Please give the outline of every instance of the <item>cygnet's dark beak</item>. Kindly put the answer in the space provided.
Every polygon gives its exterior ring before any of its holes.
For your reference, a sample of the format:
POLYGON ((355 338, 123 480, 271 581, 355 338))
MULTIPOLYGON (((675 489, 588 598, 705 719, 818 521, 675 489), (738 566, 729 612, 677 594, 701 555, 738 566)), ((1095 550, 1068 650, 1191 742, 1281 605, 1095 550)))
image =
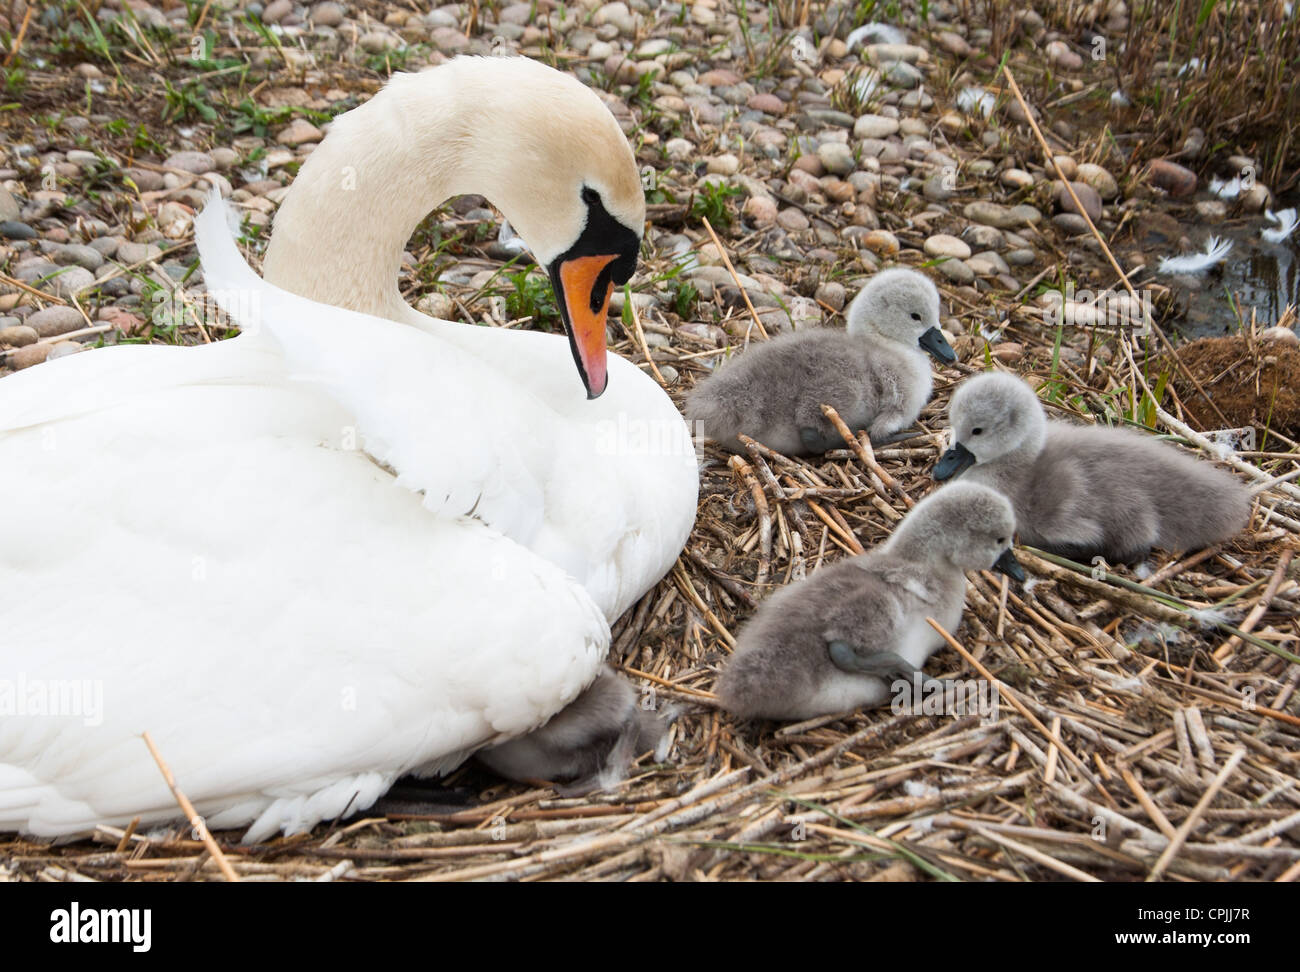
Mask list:
POLYGON ((955 352, 949 344, 938 327, 931 327, 921 335, 918 341, 919 346, 938 360, 944 363, 954 363, 957 359, 955 352))
POLYGON ((1012 549, 1008 547, 997 559, 993 565, 993 569, 1002 573, 1017 581, 1023 582, 1026 576, 1023 569, 1014 556, 1012 549))
POLYGON ((944 481, 964 471, 976 462, 976 457, 965 447, 959 443, 955 443, 950 449, 946 451, 936 464, 932 472, 933 478, 937 481, 944 481))

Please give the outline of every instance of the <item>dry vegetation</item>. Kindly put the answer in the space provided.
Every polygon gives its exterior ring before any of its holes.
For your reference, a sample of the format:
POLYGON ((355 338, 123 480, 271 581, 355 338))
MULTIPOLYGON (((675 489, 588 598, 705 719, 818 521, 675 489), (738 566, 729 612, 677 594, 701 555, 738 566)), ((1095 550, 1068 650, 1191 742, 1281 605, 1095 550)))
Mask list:
MULTIPOLYGON (((1069 272, 1116 284, 1099 247, 1085 247, 1085 269, 1070 245, 1048 236, 1049 264, 1020 290, 971 294, 942 284, 963 365, 941 369, 918 435, 873 454, 863 441, 811 462, 778 455, 757 444, 741 459, 704 449, 698 522, 677 566, 615 626, 611 660, 659 703, 679 707, 669 761, 640 767, 615 793, 561 800, 549 788, 502 784, 471 765, 430 790, 408 790, 372 812, 295 837, 246 849, 234 834, 217 835, 241 879, 900 880, 1294 880, 1300 876, 1300 657, 1300 589, 1292 559, 1300 536, 1300 460, 1293 412, 1259 411, 1261 396, 1290 402, 1296 392, 1294 350, 1269 363, 1249 335, 1212 360, 1202 353, 1180 365, 1162 339, 1100 329, 1044 330, 1033 287, 1069 272), (1234 468, 1260 488, 1250 530, 1229 544, 1180 558, 1158 555, 1148 575, 1018 551, 1032 579, 1024 586, 990 573, 971 576, 965 621, 927 668, 934 674, 997 680, 1002 705, 993 717, 853 712, 791 725, 740 724, 714 707, 710 689, 746 618, 769 591, 883 540, 913 502, 935 487, 927 473, 942 450, 944 414, 954 384, 984 367, 1006 367, 1037 382, 1054 415, 1144 425, 1197 447, 1201 430, 1255 422, 1271 428, 1259 451, 1237 454, 1234 468), (467 798, 472 805, 421 813, 419 803, 467 798), (1228 375, 1244 405, 1221 387, 1228 375), (1258 377, 1254 396, 1242 365, 1258 377)), ((1135 109, 1128 180, 1153 156, 1176 151, 1196 125, 1210 140, 1255 148, 1276 191, 1295 157, 1296 87, 1286 75, 1297 54, 1294 20, 1280 33, 1268 33, 1249 5, 1206 2, 1159 14, 1134 2, 1127 58, 1115 66, 1135 109), (1175 83, 1156 65, 1196 55, 1209 67, 1175 83)), ((48 880, 220 879, 218 866, 188 833, 139 835, 103 827, 93 840, 58 846, 17 839, 0 840, 0 860, 15 874, 48 880)), ((744 304, 719 292, 709 311, 656 309, 626 324, 616 352, 676 376, 666 385, 677 402, 725 352, 698 322, 720 326, 736 345, 761 338, 744 304)), ((965 16, 994 29, 993 57, 1014 49, 1017 76, 1047 124, 1073 110, 1053 90, 1049 70, 1018 48, 1010 4, 963 3, 965 16)), ((904 241, 900 262, 922 265, 915 205, 880 205, 880 224, 904 241)), ((1044 16, 1077 35, 1099 17, 1098 4, 1043 4, 1044 16)), ((761 252, 764 234, 737 221, 719 232, 733 263, 761 252)), ((691 198, 651 206, 655 225, 702 232, 691 198)), ((466 242, 459 251, 426 241, 414 255, 482 268, 500 267, 466 242)), ((74 96, 75 86, 33 70, 29 97, 36 108, 74 96)), ((1018 157, 1041 164, 1042 152, 1027 127, 1006 128, 1018 157)), ((1102 155, 1115 133, 1083 129, 1076 156, 1102 155)), ((811 294, 819 275, 796 263, 787 270, 791 291, 811 294)), ((672 255, 650 250, 644 275, 672 274, 672 255)), ((781 6, 777 18, 797 26, 806 4, 781 6)), ((341 74, 333 83, 357 89, 371 83, 341 74)), ((642 160, 663 162, 643 144, 642 160)))

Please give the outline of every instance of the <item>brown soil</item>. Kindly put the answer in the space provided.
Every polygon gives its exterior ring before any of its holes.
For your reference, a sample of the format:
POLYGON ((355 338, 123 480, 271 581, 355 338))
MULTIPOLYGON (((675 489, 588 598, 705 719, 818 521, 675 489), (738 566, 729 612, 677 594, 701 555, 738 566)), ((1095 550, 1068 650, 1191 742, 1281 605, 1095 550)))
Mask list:
MULTIPOLYGON (((1213 399, 1230 423, 1236 426, 1253 425, 1261 429, 1272 429, 1294 439, 1300 432, 1300 348, 1278 342, 1261 342, 1244 335, 1198 339, 1182 346, 1178 350, 1179 357, 1213 399)), ((1180 371, 1173 370, 1171 380, 1188 417, 1201 428, 1216 428, 1222 423, 1180 371)))

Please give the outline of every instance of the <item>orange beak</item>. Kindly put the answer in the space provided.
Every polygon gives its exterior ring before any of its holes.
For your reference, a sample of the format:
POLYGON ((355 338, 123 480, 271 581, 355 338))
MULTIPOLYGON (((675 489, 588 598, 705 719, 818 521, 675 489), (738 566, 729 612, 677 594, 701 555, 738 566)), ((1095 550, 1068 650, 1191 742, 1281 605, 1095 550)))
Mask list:
POLYGON ((617 257, 610 255, 595 255, 570 258, 559 265, 557 277, 567 320, 572 351, 590 398, 595 399, 605 390, 607 381, 606 358, 606 324, 609 299, 614 287, 609 267, 617 257))

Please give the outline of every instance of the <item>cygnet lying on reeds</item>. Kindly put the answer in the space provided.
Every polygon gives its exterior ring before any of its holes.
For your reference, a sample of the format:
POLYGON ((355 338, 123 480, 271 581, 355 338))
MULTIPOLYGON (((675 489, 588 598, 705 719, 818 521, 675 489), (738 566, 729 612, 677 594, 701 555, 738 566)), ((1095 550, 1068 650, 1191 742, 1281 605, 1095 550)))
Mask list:
POLYGON ((768 598, 740 632, 737 650, 722 672, 715 690, 723 707, 740 717, 797 720, 886 702, 894 681, 901 678, 911 685, 923 663, 944 641, 925 619, 931 616, 948 631, 955 631, 962 617, 967 570, 997 568, 1021 580, 1024 576, 1010 550, 1015 519, 1009 501, 997 492, 975 484, 959 483, 936 492, 919 502, 884 543, 864 554, 822 569, 809 579, 785 587, 768 598))
POLYGON ((1227 540, 1248 524, 1251 501, 1246 487, 1227 472, 1146 435, 1127 430, 1049 421, 1034 391, 1017 376, 991 372, 967 379, 955 390, 949 410, 954 442, 935 467, 933 476, 940 481, 964 472, 961 480, 982 483, 1005 493, 1013 503, 1021 542, 1087 563, 1096 555, 1114 564, 1141 561, 1153 546, 1180 553, 1227 540))
POLYGON ((736 437, 741 432, 786 455, 819 454, 844 442, 821 410, 822 403, 832 405, 852 430, 866 429, 876 443, 912 424, 931 395, 932 378, 925 350, 946 363, 957 359, 939 328, 939 295, 933 283, 917 271, 897 267, 874 275, 848 309, 846 330, 815 329, 782 336, 750 348, 695 387, 686 403, 686 416, 708 436, 734 452, 742 449, 736 437))

